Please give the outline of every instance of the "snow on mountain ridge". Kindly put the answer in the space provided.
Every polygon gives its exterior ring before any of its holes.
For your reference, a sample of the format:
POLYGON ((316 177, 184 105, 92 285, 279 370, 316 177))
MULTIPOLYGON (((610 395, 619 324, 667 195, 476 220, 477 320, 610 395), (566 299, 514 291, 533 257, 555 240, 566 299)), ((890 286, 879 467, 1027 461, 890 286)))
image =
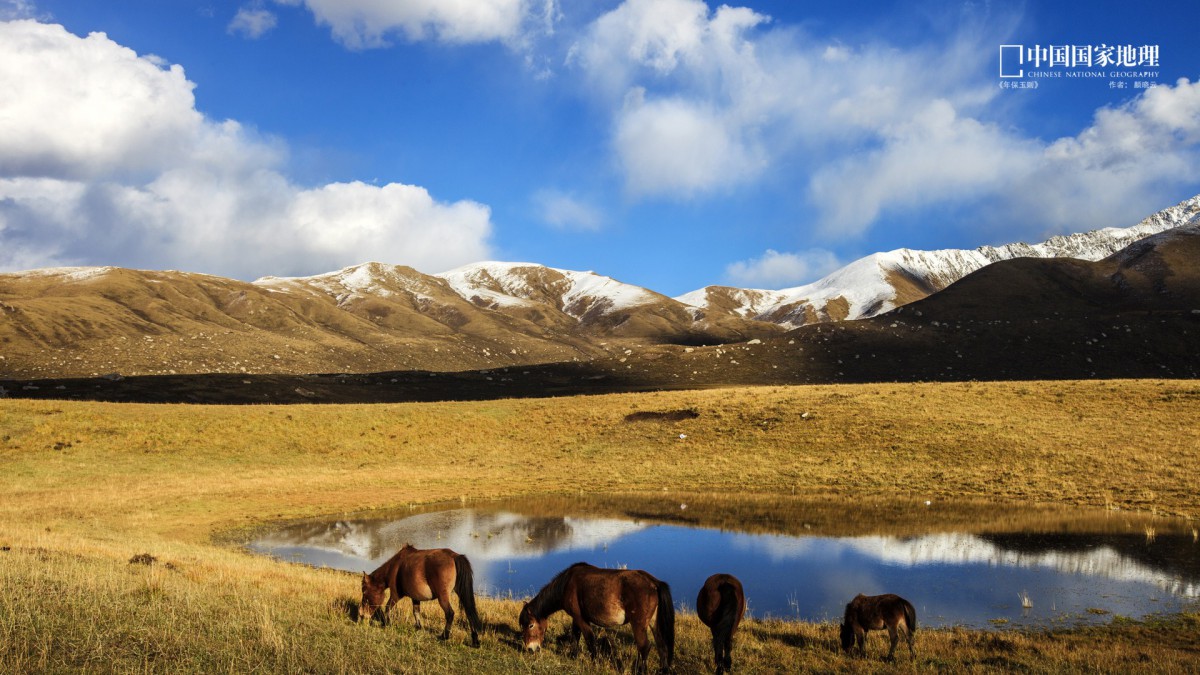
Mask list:
POLYGON ((74 282, 85 281, 103 276, 117 269, 111 266, 88 267, 82 266, 72 266, 70 267, 55 267, 30 270, 20 273, 29 276, 41 276, 45 277, 54 276, 61 277, 63 281, 74 282))
POLYGON ((675 297, 676 300, 697 310, 707 306, 708 288, 719 288, 725 292, 726 296, 735 302, 739 308, 737 313, 745 318, 751 318, 765 312, 769 308, 786 299, 787 295, 781 291, 727 287, 706 287, 675 297))
POLYGON ((590 312, 597 311, 608 313, 656 302, 661 298, 652 292, 590 271, 582 272, 559 269, 531 263, 510 263, 490 261, 468 265, 433 276, 446 280, 455 292, 468 301, 492 305, 497 307, 528 306, 549 301, 561 305, 559 309, 576 319, 580 319, 590 312))
POLYGON ((305 286, 318 289, 334 297, 339 306, 351 300, 373 297, 388 297, 396 294, 393 288, 402 288, 419 301, 432 301, 434 290, 421 273, 406 267, 374 262, 367 262, 332 272, 306 277, 263 277, 251 283, 271 290, 284 292, 305 286))

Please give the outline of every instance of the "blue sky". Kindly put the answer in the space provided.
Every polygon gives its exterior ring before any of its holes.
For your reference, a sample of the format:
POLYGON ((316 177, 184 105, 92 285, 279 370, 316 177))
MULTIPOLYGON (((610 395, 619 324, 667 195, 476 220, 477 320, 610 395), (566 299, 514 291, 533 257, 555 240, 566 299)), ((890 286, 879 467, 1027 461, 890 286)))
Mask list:
POLYGON ((409 265, 430 274, 482 259, 524 261, 601 273, 674 296, 712 283, 778 289, 814 280, 864 254, 896 248, 972 247, 1124 225, 1200 191, 1200 49, 1191 33, 1200 13, 1195 2, 1156 3, 1150 8, 1115 2, 745 2, 722 6, 697 0, 108 0, 0 1, 0 126, 0 270, 62 265, 109 265, 204 272, 239 278, 315 274, 370 260, 409 265), (1024 78, 1038 88, 1001 89, 1000 44, 1157 47, 1158 64, 1116 68, 1041 68, 1048 73, 1097 70, 1101 78, 1024 78))

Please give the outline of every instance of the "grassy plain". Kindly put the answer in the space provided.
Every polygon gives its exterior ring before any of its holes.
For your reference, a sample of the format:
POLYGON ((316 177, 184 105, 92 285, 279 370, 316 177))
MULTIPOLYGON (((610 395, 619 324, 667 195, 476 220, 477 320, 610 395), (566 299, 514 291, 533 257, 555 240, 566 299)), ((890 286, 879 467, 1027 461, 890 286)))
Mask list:
MULTIPOLYGON (((612 672, 611 668, 550 651, 528 658, 514 648, 515 601, 485 600, 479 604, 488 628, 482 649, 469 649, 459 629, 449 645, 399 619, 389 630, 353 624, 356 577, 253 557, 228 542, 266 521, 451 500, 481 500, 532 494, 634 491, 822 495, 834 500, 899 496, 909 499, 984 498, 1025 505, 1041 503, 1095 506, 1196 518, 1200 509, 1200 384, 1190 381, 1093 381, 776 387, 478 402, 335 406, 176 406, 1 400, 0 409, 0 671, 612 672), (685 409, 699 413, 693 420, 626 422, 630 412, 685 409), (149 565, 128 562, 142 552, 157 559, 149 565)), ((1117 620, 1105 627, 1046 632, 920 631, 917 660, 883 664, 880 637, 869 659, 846 659, 834 651, 835 626, 751 621, 734 650, 744 672, 909 670, 1190 671, 1200 663, 1200 616, 1187 614, 1149 623, 1117 620)), ((708 671, 708 638, 693 616, 680 620, 679 673, 708 671)))

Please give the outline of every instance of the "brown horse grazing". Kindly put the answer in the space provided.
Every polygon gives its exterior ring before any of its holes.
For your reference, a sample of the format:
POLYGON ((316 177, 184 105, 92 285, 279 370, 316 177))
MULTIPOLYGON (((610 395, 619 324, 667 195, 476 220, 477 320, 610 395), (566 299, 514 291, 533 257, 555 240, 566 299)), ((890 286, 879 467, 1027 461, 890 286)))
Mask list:
POLYGON ((732 668, 731 650, 733 636, 741 622, 745 611, 745 601, 742 583, 735 577, 728 574, 714 574, 706 580, 697 597, 697 612, 701 621, 710 628, 717 675, 721 675, 732 668))
POLYGON ((917 629, 917 619, 913 605, 905 599, 893 594, 866 596, 859 594, 851 602, 846 605, 844 619, 841 625, 841 645, 848 654, 856 641, 861 653, 865 655, 865 640, 867 631, 887 628, 890 636, 891 644, 887 659, 893 659, 898 639, 898 631, 903 628, 911 657, 915 656, 913 648, 914 634, 917 629))
POLYGON ((421 629, 420 602, 436 599, 444 612, 446 623, 441 639, 448 640, 455 613, 450 602, 451 591, 457 594, 461 605, 467 616, 473 646, 479 646, 478 633, 481 629, 481 622, 476 608, 473 587, 473 572, 468 558, 446 548, 423 550, 415 548, 408 544, 371 574, 363 573, 359 619, 369 619, 382 606, 385 589, 391 593, 383 612, 382 622, 385 627, 392 607, 403 597, 411 598, 416 626, 421 629))
POLYGON ((580 562, 560 572, 531 600, 522 607, 518 618, 524 647, 530 651, 537 651, 545 638, 548 616, 563 610, 572 618, 571 642, 577 648, 580 634, 584 634, 589 652, 594 659, 597 653, 596 638, 592 626, 613 627, 628 624, 632 627, 638 653, 634 673, 645 673, 650 646, 647 631, 652 621, 661 672, 669 672, 674 658, 675 616, 669 585, 640 570, 604 569, 580 562))

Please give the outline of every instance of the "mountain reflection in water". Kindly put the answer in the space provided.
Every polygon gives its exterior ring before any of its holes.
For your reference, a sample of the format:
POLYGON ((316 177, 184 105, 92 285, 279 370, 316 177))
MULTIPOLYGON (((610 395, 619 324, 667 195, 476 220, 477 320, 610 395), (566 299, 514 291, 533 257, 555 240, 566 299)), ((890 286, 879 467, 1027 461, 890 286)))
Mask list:
MULTIPOLYGON (((251 548, 275 551, 281 548, 297 546, 322 552, 332 560, 343 558, 378 565, 385 561, 407 542, 421 548, 451 548, 474 560, 536 558, 556 551, 589 550, 643 528, 641 524, 615 519, 590 519, 526 516, 510 512, 483 512, 469 509, 418 514, 397 520, 343 520, 298 524, 258 537, 251 548)), ((339 569, 355 569, 347 566, 321 562, 339 569)))
POLYGON ((371 571, 408 542, 420 548, 448 547, 469 556, 475 569, 477 593, 521 597, 533 594, 558 571, 580 560, 601 566, 645 569, 672 585, 677 603, 690 605, 701 583, 711 572, 730 572, 742 578, 752 615, 811 620, 837 620, 845 603, 857 593, 894 592, 913 600, 923 625, 962 625, 978 627, 1106 620, 1114 615, 1135 617, 1180 611, 1194 605, 1200 595, 1200 547, 1192 534, 1171 533, 1150 537, 1141 531, 1086 533, 1000 533, 934 532, 930 534, 841 536, 791 536, 688 527, 612 517, 525 515, 509 509, 456 509, 389 519, 349 519, 291 524, 261 535, 249 544, 251 550, 309 564, 353 571, 371 571), (1034 603, 1032 609, 1021 609, 1019 594, 1027 593, 1034 603))

